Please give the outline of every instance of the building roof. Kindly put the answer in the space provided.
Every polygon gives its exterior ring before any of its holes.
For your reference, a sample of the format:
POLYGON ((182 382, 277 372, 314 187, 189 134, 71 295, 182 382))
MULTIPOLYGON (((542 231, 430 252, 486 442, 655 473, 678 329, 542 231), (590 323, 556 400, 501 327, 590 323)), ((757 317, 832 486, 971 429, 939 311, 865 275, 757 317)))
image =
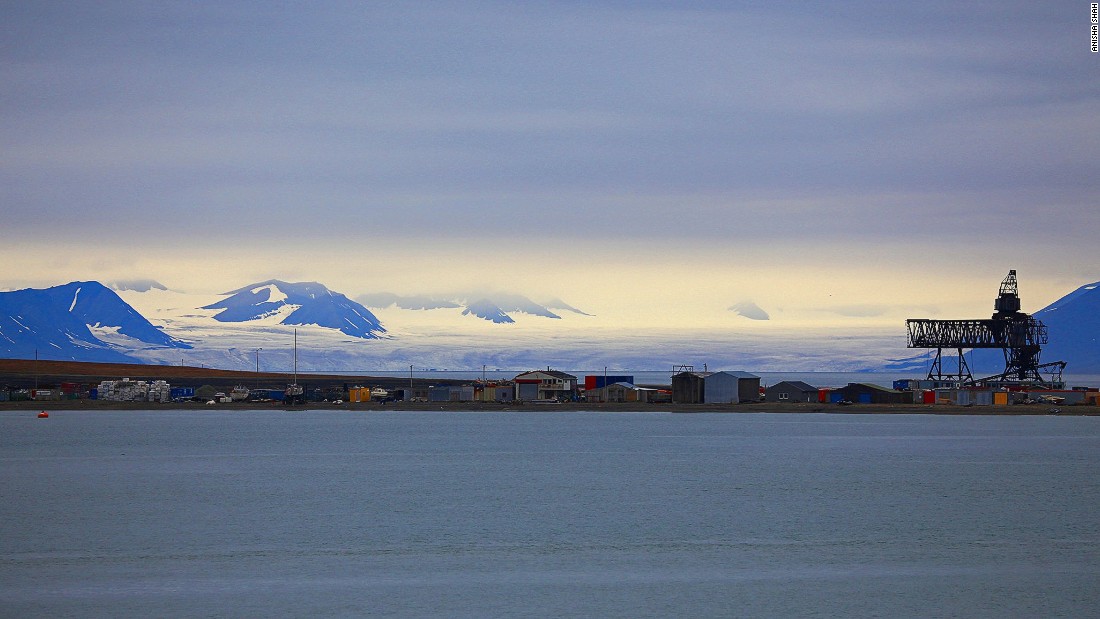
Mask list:
POLYGON ((892 393, 898 393, 897 390, 870 383, 849 383, 847 386, 840 389, 858 389, 860 388, 868 390, 892 393))
POLYGON ((759 376, 747 372, 741 371, 723 371, 715 373, 718 373, 731 375, 739 379, 759 379, 759 376))
POLYGON ((692 376, 700 378, 704 378, 715 373, 713 372, 704 372, 688 371, 684 371, 673 375, 673 377, 684 376, 692 376))
POLYGON ((803 391, 817 391, 817 388, 802 381, 781 381, 769 387, 769 389, 782 385, 788 385, 795 389, 803 391))
MULTIPOLYGON (((668 391, 657 388, 639 386, 626 382, 616 382, 608 385, 608 387, 618 386, 637 392, 666 392, 668 391)), ((603 391, 602 387, 591 391, 603 391)))
POLYGON ((702 378, 706 378, 718 374, 725 374, 740 379, 759 379, 759 376, 747 372, 739 371, 722 371, 712 372, 708 371, 704 372, 690 371, 692 372, 683 372, 673 375, 673 377, 688 375, 702 378))
POLYGON ((577 380, 576 376, 564 372, 552 370, 536 370, 524 372, 516 376, 517 379, 524 376, 534 374, 541 374, 562 379, 577 380))

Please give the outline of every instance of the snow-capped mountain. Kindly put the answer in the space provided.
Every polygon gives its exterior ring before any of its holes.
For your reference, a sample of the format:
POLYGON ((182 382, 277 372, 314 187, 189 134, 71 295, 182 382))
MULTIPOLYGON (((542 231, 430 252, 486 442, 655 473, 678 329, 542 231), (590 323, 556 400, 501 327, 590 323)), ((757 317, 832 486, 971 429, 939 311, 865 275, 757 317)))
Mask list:
POLYGON ((1043 349, 1041 360, 1045 362, 1063 360, 1069 363, 1066 371, 1074 373, 1100 373, 1100 281, 1082 286, 1035 313, 1034 317, 1040 320, 1047 326, 1049 342, 1043 349))
POLYGON ((96 361, 135 361, 134 352, 145 348, 190 349, 191 345, 167 334, 153 325, 111 290, 97 282, 76 282, 44 289, 27 289, 0 293, 0 353, 6 357, 29 358, 37 352, 45 358, 96 361))
POLYGON ((462 316, 471 315, 499 324, 512 324, 516 321, 495 304, 487 299, 480 299, 466 305, 462 312, 462 316))
POLYGON ((269 280, 225 293, 227 298, 205 306, 200 309, 221 310, 212 317, 219 322, 245 322, 278 316, 277 323, 285 325, 314 325, 336 329, 347 335, 367 339, 375 339, 387 332, 376 316, 360 304, 315 282, 288 283, 278 280, 269 280))
POLYGON ((525 314, 553 319, 561 319, 561 315, 551 310, 556 310, 587 316, 592 316, 560 300, 556 299, 540 304, 523 295, 510 293, 478 294, 469 294, 444 297, 426 296, 402 296, 391 293, 384 292, 358 296, 356 299, 368 307, 379 309, 394 307, 403 309, 422 310, 449 309, 462 308, 461 315, 475 317, 497 324, 512 324, 516 322, 512 314, 525 314))
MULTIPOLYGON (((904 370, 918 376, 927 370, 928 355, 905 349, 904 326, 863 328, 856 338, 848 327, 808 331, 784 327, 774 321, 741 320, 739 327, 719 330, 679 325, 639 329, 625 326, 612 315, 591 316, 558 300, 541 304, 515 294, 403 297, 386 293, 361 296, 361 305, 316 283, 293 284, 273 279, 220 294, 187 293, 145 280, 115 283, 115 292, 95 282, 75 282, 54 288, 0 293, 0 357, 33 358, 37 349, 43 358, 95 361, 136 361, 290 373, 296 362, 300 371, 401 371, 410 367, 446 369, 546 367, 660 369, 684 363, 746 368, 757 371, 829 371, 904 370)), ((1043 350, 1042 361, 1067 360, 1067 374, 1100 373, 1097 355, 1100 283, 1087 285, 1034 314, 1049 326, 1050 344, 1043 350)), ((991 372, 1004 365, 993 358, 991 372)), ((976 375, 983 364, 971 362, 976 375)))

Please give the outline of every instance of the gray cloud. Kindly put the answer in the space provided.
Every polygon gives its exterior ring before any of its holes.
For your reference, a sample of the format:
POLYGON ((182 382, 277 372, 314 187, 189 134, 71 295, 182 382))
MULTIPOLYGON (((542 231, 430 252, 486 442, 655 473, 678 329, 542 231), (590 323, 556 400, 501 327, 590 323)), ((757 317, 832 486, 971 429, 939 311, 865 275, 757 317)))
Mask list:
POLYGON ((760 320, 765 321, 770 319, 769 314, 752 301, 745 300, 732 305, 728 309, 746 318, 753 320, 760 320))
POLYGON ((1086 12, 1076 5, 845 2, 809 9, 802 2, 746 7, 717 3, 437 3, 385 7, 371 3, 233 4, 7 4, 0 12, 4 45, 0 50, 0 195, 9 234, 81 215, 80 226, 61 226, 56 235, 105 233, 119 227, 148 234, 166 225, 195 226, 206 238, 233 240, 244 225, 284 242, 353 238, 454 236, 528 238, 724 241, 793 235, 878 246, 922 234, 944 243, 993 234, 994 223, 1046 217, 1060 227, 1028 231, 1036 241, 1092 247, 1097 216, 1094 208, 1100 80, 1083 36, 1086 12))

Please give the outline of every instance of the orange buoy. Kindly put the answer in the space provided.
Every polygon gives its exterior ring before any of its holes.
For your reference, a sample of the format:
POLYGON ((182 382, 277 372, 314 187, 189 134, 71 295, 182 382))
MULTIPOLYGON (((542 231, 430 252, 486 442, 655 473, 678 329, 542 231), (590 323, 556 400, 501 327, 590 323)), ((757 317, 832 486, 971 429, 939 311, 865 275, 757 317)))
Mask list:
POLYGON ((39 418, 48 418, 49 416, 49 414, 47 412, 43 411, 36 416, 39 418))

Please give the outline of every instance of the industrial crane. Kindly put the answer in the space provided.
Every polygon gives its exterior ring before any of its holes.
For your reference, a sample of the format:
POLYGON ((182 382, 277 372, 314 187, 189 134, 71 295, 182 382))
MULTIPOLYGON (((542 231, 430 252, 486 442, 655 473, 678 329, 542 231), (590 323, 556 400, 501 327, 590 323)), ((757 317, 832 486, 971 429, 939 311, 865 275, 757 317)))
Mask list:
POLYGON ((936 348, 936 354, 928 375, 928 379, 969 385, 993 383, 1033 383, 1048 385, 1061 381, 1061 374, 1067 364, 1062 361, 1040 364, 1041 346, 1048 341, 1047 328, 1041 321, 1020 310, 1021 306, 1015 270, 1010 270, 1000 286, 994 313, 990 319, 954 320, 910 319, 906 321, 908 334, 907 347, 912 348, 936 348), (964 349, 985 349, 998 348, 1003 350, 1006 368, 999 374, 975 381, 965 359, 964 349), (945 372, 942 356, 943 349, 955 349, 958 359, 957 373, 945 372), (1052 378, 1049 382, 1041 376, 1043 371, 1051 372, 1052 378))

